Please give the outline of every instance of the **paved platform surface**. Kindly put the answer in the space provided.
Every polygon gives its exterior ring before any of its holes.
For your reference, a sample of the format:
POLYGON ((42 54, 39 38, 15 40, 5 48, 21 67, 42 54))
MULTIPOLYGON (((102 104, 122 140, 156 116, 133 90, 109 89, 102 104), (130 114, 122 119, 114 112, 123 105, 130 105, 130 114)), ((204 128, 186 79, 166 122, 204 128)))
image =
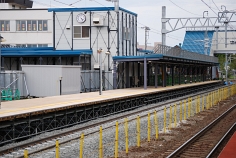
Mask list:
POLYGON ((188 84, 179 85, 166 87, 157 87, 159 88, 152 87, 148 87, 147 90, 144 90, 143 87, 133 88, 122 89, 103 91, 101 96, 98 92, 82 93, 78 94, 66 95, 49 97, 41 98, 28 99, 18 100, 14 101, 2 102, 2 106, 0 110, 0 120, 1 120, 6 117, 14 117, 20 115, 28 114, 30 113, 34 113, 38 111, 46 111, 52 109, 61 108, 65 108, 65 107, 74 105, 83 106, 83 104, 89 103, 100 102, 122 98, 130 97, 133 96, 144 95, 150 93, 165 91, 169 91, 170 90, 183 88, 200 85, 219 82, 220 81, 205 81, 207 82, 203 82, 188 84))
POLYGON ((220 158, 236 158, 236 132, 235 132, 232 137, 231 137, 229 141, 221 152, 219 156, 217 157, 220 158))

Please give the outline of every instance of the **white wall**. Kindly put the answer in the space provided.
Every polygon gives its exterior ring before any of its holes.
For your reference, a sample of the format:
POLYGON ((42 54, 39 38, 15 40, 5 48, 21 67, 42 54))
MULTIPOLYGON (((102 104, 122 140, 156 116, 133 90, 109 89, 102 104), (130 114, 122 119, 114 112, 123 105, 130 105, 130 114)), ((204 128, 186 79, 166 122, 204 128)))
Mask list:
MULTIPOLYGON (((236 41, 236 32, 234 31, 235 32, 231 31, 228 31, 227 34, 227 48, 225 48, 225 32, 218 32, 218 50, 236 50, 236 44, 230 44, 230 41, 236 41)), ((212 57, 215 49, 216 51, 216 32, 214 32, 212 42, 211 51, 211 55, 212 57)))
POLYGON ((132 14, 130 19, 129 16, 130 14, 123 12, 123 20, 122 17, 122 11, 120 11, 119 16, 120 16, 119 23, 119 41, 117 38, 117 13, 113 11, 110 11, 110 15, 108 19, 108 11, 95 11, 91 12, 87 12, 85 15, 87 20, 83 23, 79 23, 77 20, 77 15, 85 12, 55 12, 55 46, 57 50, 68 50, 72 49, 72 40, 73 42, 73 50, 80 49, 90 49, 90 41, 91 43, 91 48, 93 52, 91 59, 92 70, 95 65, 99 63, 99 55, 96 51, 101 48, 103 49, 102 58, 103 69, 106 70, 113 69, 112 62, 112 56, 117 56, 117 48, 119 45, 119 49, 120 55, 130 55, 135 54, 136 50, 136 20, 134 17, 134 28, 131 23, 133 15, 132 14), (91 33, 89 38, 73 38, 73 26, 91 26, 91 33), (131 32, 134 38, 128 41, 124 40, 122 35, 123 33, 123 27, 129 27, 131 32), (92 23, 94 18, 102 19, 104 25, 97 26, 92 23), (108 35, 108 25, 111 31, 109 38, 108 35), (111 55, 105 55, 108 50, 110 51, 111 55), (122 47, 122 41, 123 43, 123 50, 122 47))
POLYGON ((52 47, 53 39, 53 21, 52 12, 48 12, 48 10, 30 10, 32 9, 26 10, 16 10, 12 9, 14 10, 1 10, 0 19, 1 20, 10 20, 10 31, 0 31, 1 34, 6 40, 7 41, 1 44, 13 44, 11 45, 18 44, 47 44, 52 47), (16 20, 48 20, 48 31, 16 31, 16 20))

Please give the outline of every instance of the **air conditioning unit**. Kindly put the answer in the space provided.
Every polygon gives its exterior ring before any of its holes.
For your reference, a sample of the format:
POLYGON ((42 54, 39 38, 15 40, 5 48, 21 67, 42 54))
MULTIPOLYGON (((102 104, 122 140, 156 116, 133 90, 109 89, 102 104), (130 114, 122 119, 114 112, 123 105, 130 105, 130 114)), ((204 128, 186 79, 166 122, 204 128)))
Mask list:
POLYGON ((104 19, 101 17, 93 17, 93 25, 96 26, 103 26, 104 24, 104 19))

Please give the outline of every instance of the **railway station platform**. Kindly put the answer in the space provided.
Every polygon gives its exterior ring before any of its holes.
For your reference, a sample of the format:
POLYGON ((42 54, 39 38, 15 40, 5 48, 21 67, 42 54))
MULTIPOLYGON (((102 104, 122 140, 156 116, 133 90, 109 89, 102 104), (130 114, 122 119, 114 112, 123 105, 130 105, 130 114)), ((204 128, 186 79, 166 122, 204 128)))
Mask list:
POLYGON ((42 133, 64 128, 68 127, 99 118, 130 110, 150 104, 152 104, 171 99, 218 87, 222 85, 222 81, 214 80, 215 81, 210 81, 164 87, 149 87, 145 90, 141 87, 121 89, 103 91, 101 95, 97 92, 84 93, 41 98, 30 99, 2 102, 2 106, 0 110, 0 146, 5 144, 34 136, 42 133))
POLYGON ((43 98, 39 98, 20 100, 6 102, 2 102, 2 106, 0 110, 0 120, 4 120, 4 118, 7 118, 18 117, 32 113, 38 113, 43 112, 43 113, 52 111, 54 109, 58 109, 58 110, 75 105, 78 106, 85 106, 88 104, 92 104, 100 102, 106 102, 112 100, 116 100, 118 99, 144 95, 149 93, 169 91, 171 90, 184 88, 191 87, 199 85, 207 85, 205 84, 220 82, 218 81, 208 81, 206 82, 197 83, 189 84, 179 85, 167 87, 157 87, 159 88, 150 87, 149 86, 147 90, 143 90, 141 87, 135 88, 120 89, 104 91, 101 93, 104 93, 100 96, 98 92, 83 93, 79 94, 67 95, 48 97, 43 98))
POLYGON ((235 158, 236 156, 236 152, 235 148, 236 144, 236 132, 235 132, 232 137, 231 137, 229 141, 221 152, 219 156, 217 157, 220 158, 235 158))

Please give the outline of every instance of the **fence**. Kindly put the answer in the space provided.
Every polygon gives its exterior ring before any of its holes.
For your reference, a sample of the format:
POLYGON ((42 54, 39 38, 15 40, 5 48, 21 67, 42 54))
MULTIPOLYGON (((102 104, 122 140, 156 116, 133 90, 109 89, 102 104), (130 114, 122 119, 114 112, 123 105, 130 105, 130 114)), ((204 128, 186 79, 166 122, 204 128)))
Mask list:
MULTIPOLYGON (((129 155, 129 147, 134 146, 141 147, 141 142, 150 142, 151 138, 158 140, 160 132, 165 133, 169 132, 173 128, 177 127, 180 122, 189 118, 202 111, 207 110, 214 106, 216 106, 219 102, 228 98, 236 93, 236 85, 232 85, 227 87, 217 89, 206 94, 199 95, 195 97, 189 97, 189 98, 164 107, 159 108, 148 112, 148 114, 139 115, 135 117, 126 118, 122 121, 113 122, 113 126, 98 127, 100 129, 94 132, 92 130, 92 134, 86 133, 81 133, 80 140, 76 141, 76 144, 69 147, 68 149, 76 148, 78 152, 76 156, 81 158, 100 157, 98 158, 107 157, 113 157, 117 158, 121 152, 129 155)), ((60 157, 67 157, 63 153, 64 148, 60 148, 59 142, 57 139, 55 146, 55 152, 50 156, 58 158, 60 157)), ((24 155, 25 158, 28 158, 28 150, 25 150, 24 155)))
MULTIPOLYGON (((81 92, 87 92, 98 91, 100 86, 99 81, 99 71, 97 70, 88 70, 86 71, 81 71, 81 92)), ((113 75, 111 71, 103 71, 103 78, 102 76, 103 82, 103 90, 109 90, 113 89, 113 75)))

